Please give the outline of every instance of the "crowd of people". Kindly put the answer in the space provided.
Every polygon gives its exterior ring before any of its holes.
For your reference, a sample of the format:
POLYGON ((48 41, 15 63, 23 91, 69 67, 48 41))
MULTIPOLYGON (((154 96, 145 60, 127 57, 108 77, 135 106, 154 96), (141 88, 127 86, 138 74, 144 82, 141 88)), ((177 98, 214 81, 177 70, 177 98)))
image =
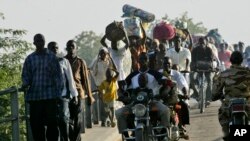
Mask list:
MULTIPOLYGON (((101 41, 102 45, 96 58, 91 64, 87 65, 85 61, 77 55, 77 46, 75 40, 69 40, 66 45, 67 55, 58 58, 58 44, 54 41, 49 42, 45 48, 45 37, 41 34, 34 35, 34 44, 37 49, 26 58, 23 66, 22 77, 22 88, 27 90, 27 94, 25 100, 30 104, 30 121, 33 137, 37 141, 43 140, 54 141, 59 139, 62 141, 80 141, 82 132, 85 126, 83 120, 85 118, 84 111, 85 105, 92 105, 93 110, 90 116, 95 125, 99 122, 98 115, 96 107, 100 107, 101 119, 101 126, 105 126, 118 127, 119 133, 122 134, 124 129, 129 128, 128 117, 122 113, 131 113, 131 108, 129 104, 132 100, 126 95, 127 89, 133 89, 132 93, 136 95, 138 89, 155 95, 160 94, 163 100, 170 101, 163 98, 168 92, 162 89, 170 79, 176 88, 175 95, 184 95, 185 101, 173 100, 172 104, 179 103, 182 107, 179 128, 185 131, 185 126, 189 124, 189 98, 192 97, 198 100, 197 79, 204 75, 196 70, 206 70, 205 74, 207 86, 206 90, 207 106, 213 100, 218 99, 219 92, 223 86, 227 87, 226 77, 223 73, 225 71, 230 71, 235 65, 244 67, 247 75, 249 74, 249 70, 245 68, 250 68, 250 47, 245 47, 243 42, 231 45, 226 42, 216 45, 213 38, 208 36, 199 38, 198 43, 192 43, 188 42, 176 34, 172 40, 163 40, 154 39, 147 43, 147 37, 142 25, 141 26, 143 33, 142 38, 135 37, 126 35, 126 31, 123 27, 124 34, 124 38, 112 41, 110 46, 106 44, 106 34, 101 41), (131 71, 127 76, 124 72, 123 65, 126 50, 131 52, 131 71), (94 95, 92 93, 90 76, 94 77, 94 83, 97 87, 98 94, 94 95), (124 105, 122 108, 115 109, 115 104, 117 100, 122 101, 124 105), (216 75, 215 71, 222 72, 222 77, 216 75), (234 61, 240 58, 243 61, 234 61), (100 100, 99 105, 95 100, 100 100), (219 78, 218 82, 215 78, 219 78), (214 97, 215 91, 217 95, 214 97)), ((170 111, 167 104, 157 101, 153 102, 159 110, 158 115, 162 125, 166 127, 170 127, 170 111)), ((186 132, 182 132, 185 139, 189 139, 186 132)))

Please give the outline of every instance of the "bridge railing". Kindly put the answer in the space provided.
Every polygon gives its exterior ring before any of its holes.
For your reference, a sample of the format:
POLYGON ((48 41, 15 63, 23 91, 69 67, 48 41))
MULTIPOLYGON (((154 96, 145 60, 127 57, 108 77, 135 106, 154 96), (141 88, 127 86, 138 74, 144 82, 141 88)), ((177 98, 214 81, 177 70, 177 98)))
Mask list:
MULTIPOLYGON (((9 94, 10 95, 10 99, 11 115, 8 117, 2 117, 0 120, 0 124, 3 124, 11 122, 12 138, 13 141, 20 141, 20 121, 23 119, 25 119, 26 123, 26 133, 27 141, 33 141, 31 131, 29 119, 29 107, 28 103, 25 103, 25 115, 19 115, 19 109, 20 109, 19 105, 18 94, 20 93, 20 89, 15 86, 0 91, 0 96, 7 95, 9 94)), ((25 96, 25 91, 24 94, 25 96)))

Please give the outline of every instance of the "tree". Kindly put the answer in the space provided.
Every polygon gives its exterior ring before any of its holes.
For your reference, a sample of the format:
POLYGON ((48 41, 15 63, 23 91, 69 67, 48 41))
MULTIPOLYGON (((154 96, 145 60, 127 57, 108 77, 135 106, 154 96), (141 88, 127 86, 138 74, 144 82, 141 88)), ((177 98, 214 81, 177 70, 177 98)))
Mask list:
POLYGON ((206 34, 207 33, 207 29, 203 24, 202 22, 194 23, 193 18, 189 18, 188 16, 188 12, 184 12, 181 16, 180 18, 176 18, 175 21, 179 20, 183 22, 186 22, 187 24, 187 26, 191 34, 195 34, 200 33, 206 34))
MULTIPOLYGON (((23 35, 25 35, 27 31, 23 30, 19 30, 2 28, 0 26, 0 61, 1 59, 0 66, 0 90, 2 90, 8 88, 12 86, 16 86, 20 85, 21 81, 21 70, 22 62, 28 51, 32 48, 30 43, 22 39, 23 35)), ((0 119, 10 116, 10 95, 0 96, 0 106, 1 104, 0 113, 0 119)), ((11 129, 10 124, 0 124, 0 140, 7 140, 5 141, 11 140, 11 129)), ((19 99, 20 107, 20 114, 24 115, 24 99, 23 95, 20 95, 19 99)), ((21 124, 21 139, 25 141, 25 129, 26 131, 24 124, 21 124)), ((4 17, 4 14, 0 12, 0 17, 3 21, 4 17)))
POLYGON ((189 18, 188 16, 188 12, 184 12, 180 17, 177 17, 173 19, 170 19, 167 14, 161 19, 166 20, 170 22, 171 24, 175 25, 178 21, 185 22, 187 23, 187 27, 189 30, 191 34, 206 34, 207 32, 207 28, 204 26, 202 22, 195 23, 193 20, 193 18, 189 18))
POLYGON ((99 50, 102 46, 100 42, 101 38, 101 35, 97 35, 92 31, 83 31, 83 32, 76 36, 75 39, 76 43, 79 48, 78 51, 78 55, 85 60, 88 65, 89 65, 98 54, 99 50))

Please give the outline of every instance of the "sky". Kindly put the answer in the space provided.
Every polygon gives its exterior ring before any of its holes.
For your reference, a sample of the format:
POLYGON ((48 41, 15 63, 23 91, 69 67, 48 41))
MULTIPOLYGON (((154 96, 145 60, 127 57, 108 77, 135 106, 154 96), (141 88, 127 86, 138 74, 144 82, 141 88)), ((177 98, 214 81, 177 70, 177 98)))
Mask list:
POLYGON ((33 37, 36 33, 40 33, 44 34, 47 43, 51 41, 55 41, 59 43, 60 48, 64 49, 67 41, 72 39, 83 31, 91 30, 99 34, 105 33, 105 27, 114 20, 122 21, 121 15, 123 15, 122 8, 126 3, 149 12, 155 14, 156 19, 160 19, 166 14, 172 19, 179 16, 187 10, 189 17, 193 18, 194 22, 203 22, 204 26, 209 29, 218 28, 221 35, 228 43, 235 43, 239 41, 243 41, 248 45, 250 45, 250 0, 0 0, 0 12, 4 13, 5 20, 0 20, 0 28, 5 28, 24 29, 28 31, 28 35, 24 38, 32 43, 33 37))

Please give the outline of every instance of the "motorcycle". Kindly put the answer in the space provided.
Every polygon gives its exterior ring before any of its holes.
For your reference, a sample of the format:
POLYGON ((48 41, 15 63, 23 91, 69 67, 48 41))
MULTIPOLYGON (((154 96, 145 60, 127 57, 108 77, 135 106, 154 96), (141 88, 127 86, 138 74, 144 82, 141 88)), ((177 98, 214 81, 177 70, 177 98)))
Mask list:
POLYGON ((181 138, 183 138, 185 139, 189 137, 185 136, 184 132, 186 132, 181 128, 179 128, 180 124, 179 114, 178 116, 178 114, 181 109, 181 105, 178 104, 178 101, 182 101, 182 100, 187 98, 180 94, 176 94, 176 89, 174 88, 173 82, 167 82, 167 84, 166 86, 161 88, 160 91, 160 99, 162 99, 164 104, 169 107, 171 114, 170 123, 169 136, 169 140, 172 141, 177 141, 181 138))
MULTIPOLYGON (((184 130, 179 128, 180 124, 180 120, 179 118, 178 111, 182 109, 181 105, 177 104, 169 104, 164 102, 164 104, 168 106, 171 112, 170 127, 170 131, 169 129, 170 133, 169 132, 170 136, 170 138, 169 136, 170 141, 177 141, 181 138, 188 138, 184 136, 183 136, 185 131, 184 130)), ((178 97, 180 101, 181 99, 181 101, 186 98, 184 96, 179 94, 178 97)))
POLYGON ((248 116, 247 112, 245 111, 249 110, 246 108, 249 108, 246 102, 246 99, 244 98, 232 98, 234 99, 230 99, 229 104, 229 109, 230 119, 229 126, 232 125, 249 125, 248 116))
POLYGON ((157 112, 157 109, 151 107, 151 103, 153 99, 154 98, 147 93, 142 91, 140 93, 139 91, 137 95, 134 99, 133 97, 133 102, 131 103, 132 107, 132 111, 134 119, 134 122, 133 127, 135 127, 131 129, 127 129, 123 131, 123 135, 126 131, 126 134, 133 133, 128 137, 122 136, 122 140, 124 141, 128 140, 143 141, 162 141, 162 140, 166 141, 168 136, 166 127, 162 126, 156 120, 152 120, 155 118, 151 118, 154 112, 157 112))

